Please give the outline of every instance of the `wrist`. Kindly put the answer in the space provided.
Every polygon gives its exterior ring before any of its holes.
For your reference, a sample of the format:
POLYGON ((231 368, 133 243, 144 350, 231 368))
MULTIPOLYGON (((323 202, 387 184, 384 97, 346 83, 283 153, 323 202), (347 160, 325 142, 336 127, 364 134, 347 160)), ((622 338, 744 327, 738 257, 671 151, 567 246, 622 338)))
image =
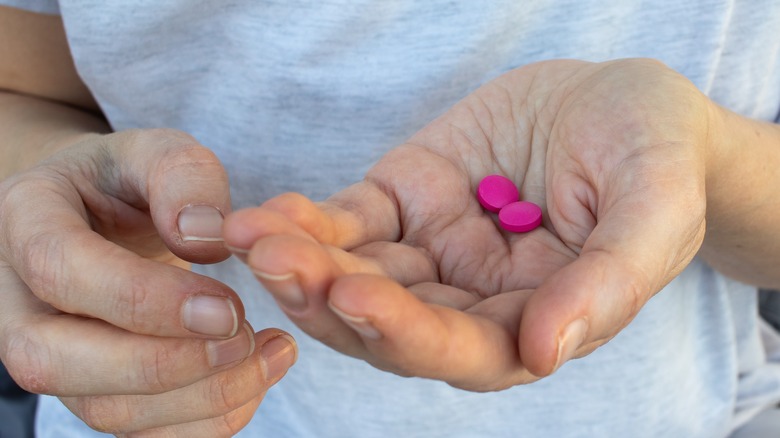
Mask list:
POLYGON ((729 216, 740 212, 749 215, 768 203, 776 203, 776 186, 772 183, 780 181, 777 175, 780 164, 780 126, 771 123, 752 119, 739 115, 711 102, 706 144, 705 179, 708 206, 707 219, 718 221, 721 215, 729 216))
POLYGON ((745 282, 766 286, 776 286, 780 280, 774 260, 780 257, 780 228, 777 218, 780 213, 780 203, 777 188, 780 184, 780 127, 774 124, 744 117, 712 103, 706 150, 706 164, 705 178, 707 206, 706 214, 707 230, 700 255, 715 268, 725 274, 745 282))
POLYGON ((714 102, 708 99, 707 112, 707 124, 706 137, 704 141, 705 149, 705 184, 707 197, 708 211, 716 205, 719 197, 715 195, 722 190, 724 175, 728 175, 728 167, 724 168, 724 163, 728 163, 731 153, 730 145, 734 142, 725 137, 728 132, 725 128, 726 120, 728 115, 725 110, 714 102))

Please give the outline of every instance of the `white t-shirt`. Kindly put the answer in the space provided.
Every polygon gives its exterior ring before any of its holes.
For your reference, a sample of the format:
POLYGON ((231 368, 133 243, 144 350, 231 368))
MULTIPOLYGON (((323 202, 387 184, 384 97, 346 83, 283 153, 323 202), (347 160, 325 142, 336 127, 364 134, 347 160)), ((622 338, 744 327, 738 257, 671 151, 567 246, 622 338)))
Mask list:
MULTIPOLYGON (((251 206, 284 191, 296 191, 320 199, 359 179, 373 162, 480 85, 506 71, 534 61, 557 58, 600 60, 640 56, 658 58, 685 75, 715 101, 749 117, 777 121, 780 110, 780 2, 769 0, 615 1, 578 0, 478 1, 424 0, 217 1, 151 0, 1 0, 5 4, 62 14, 77 67, 115 129, 169 127, 185 130, 216 152, 230 173, 235 208, 251 206)), ((337 353, 307 337, 290 323, 244 266, 234 260, 197 269, 228 284, 240 293, 254 327, 278 326, 294 333, 300 344, 300 360, 270 392, 242 436, 299 437, 722 437, 763 407, 780 400, 780 366, 769 362, 757 320, 756 289, 727 279, 697 260, 646 305, 634 321, 610 343, 537 383, 488 394, 469 393, 435 381, 397 377, 337 353)), ((44 396, 38 410, 39 437, 88 436, 89 430, 54 398, 44 396)))

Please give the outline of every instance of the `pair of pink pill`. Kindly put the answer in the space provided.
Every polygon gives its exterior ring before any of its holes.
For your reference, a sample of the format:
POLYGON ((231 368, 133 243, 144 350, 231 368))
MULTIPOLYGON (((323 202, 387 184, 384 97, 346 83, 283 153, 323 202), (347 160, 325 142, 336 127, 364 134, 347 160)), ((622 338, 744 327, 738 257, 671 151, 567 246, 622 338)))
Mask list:
POLYGON ((519 200, 519 191, 513 182, 507 178, 500 175, 489 175, 480 182, 477 191, 477 199, 486 210, 498 213, 500 226, 507 231, 514 232, 528 232, 538 227, 542 220, 542 211, 539 206, 531 202, 519 200))

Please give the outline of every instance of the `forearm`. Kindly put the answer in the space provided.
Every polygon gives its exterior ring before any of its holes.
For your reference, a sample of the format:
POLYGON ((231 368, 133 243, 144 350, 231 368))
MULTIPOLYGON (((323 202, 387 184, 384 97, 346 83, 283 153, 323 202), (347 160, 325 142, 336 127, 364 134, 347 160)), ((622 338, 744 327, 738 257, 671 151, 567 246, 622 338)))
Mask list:
POLYGON ((71 106, 33 97, 0 90, 0 181, 13 174, 29 167, 65 146, 73 143, 78 138, 86 134, 108 132, 110 128, 100 116, 71 106))
POLYGON ((700 255, 716 269, 731 277, 749 283, 772 288, 780 287, 780 125, 748 119, 721 108, 714 108, 713 113, 706 185, 707 195, 707 231, 700 255))

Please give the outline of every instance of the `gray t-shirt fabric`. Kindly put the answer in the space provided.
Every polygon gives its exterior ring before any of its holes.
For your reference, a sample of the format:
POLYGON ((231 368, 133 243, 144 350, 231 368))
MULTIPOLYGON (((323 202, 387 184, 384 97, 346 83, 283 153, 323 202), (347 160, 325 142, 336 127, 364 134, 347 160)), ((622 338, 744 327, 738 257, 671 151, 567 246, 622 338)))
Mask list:
MULTIPOLYGON (((595 61, 638 56, 657 58, 684 74, 717 103, 750 117, 776 122, 780 113, 780 2, 769 0, 624 1, 607 3, 593 0, 550 0, 473 2, 448 0, 196 1, 0 0, 4 3, 62 15, 77 68, 115 129, 169 127, 184 130, 215 151, 229 171, 235 208, 252 206, 284 191, 297 191, 319 200, 355 181, 388 149, 397 145, 478 86, 511 69, 537 60, 572 58, 595 61)), ((248 318, 254 327, 278 326, 291 332, 299 340, 300 360, 268 395, 242 437, 725 437, 762 409, 780 401, 780 340, 758 318, 756 288, 725 278, 697 259, 644 307, 635 320, 610 343, 537 383, 488 394, 466 392, 435 381, 398 377, 337 353, 306 336, 288 321, 246 268, 236 260, 195 268, 232 286, 244 299, 248 318)), ((41 398, 36 429, 41 438, 95 436, 54 397, 41 398)))

